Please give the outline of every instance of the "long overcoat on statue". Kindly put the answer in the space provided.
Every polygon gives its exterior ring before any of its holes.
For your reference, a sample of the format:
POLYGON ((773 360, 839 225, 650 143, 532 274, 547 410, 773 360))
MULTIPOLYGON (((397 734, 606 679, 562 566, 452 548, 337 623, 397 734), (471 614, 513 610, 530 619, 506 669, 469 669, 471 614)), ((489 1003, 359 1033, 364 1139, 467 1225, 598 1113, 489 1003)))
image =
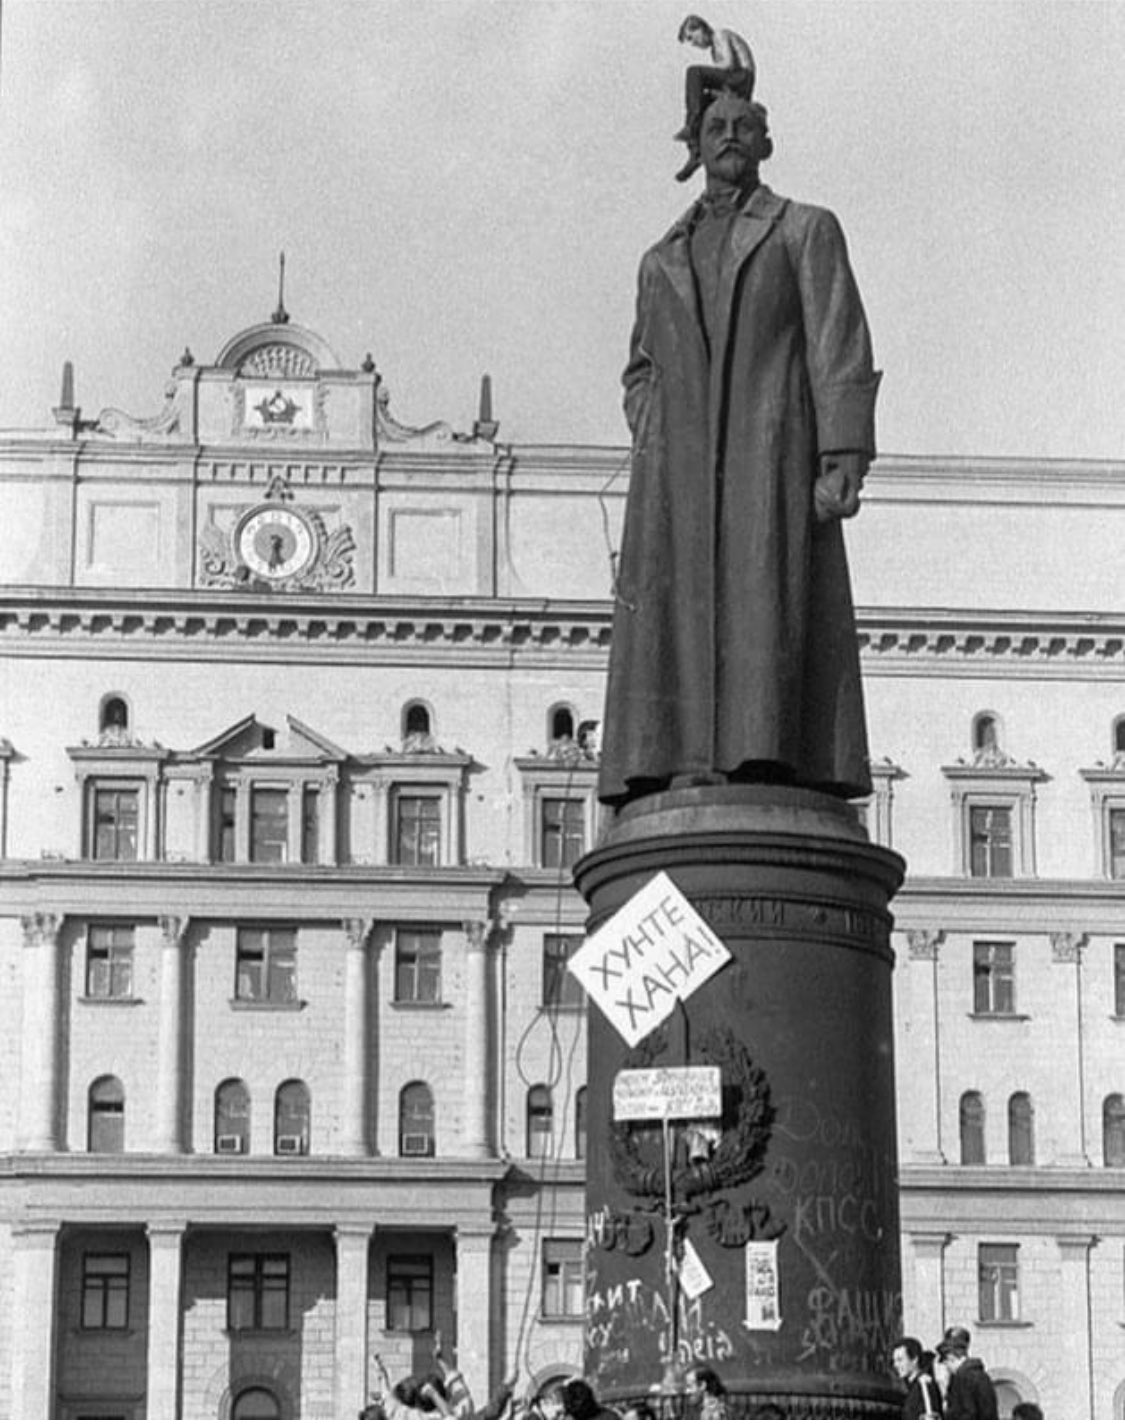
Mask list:
POLYGON ((613 804, 677 776, 728 774, 753 763, 781 767, 799 783, 852 797, 871 790, 853 607, 840 522, 817 523, 813 497, 820 453, 874 450, 874 409, 877 386, 867 325, 839 225, 831 212, 786 200, 759 185, 734 218, 719 287, 720 322, 708 342, 690 257, 693 208, 641 261, 636 325, 625 375, 625 410, 633 436, 633 459, 617 583, 599 789, 600 799, 613 804))

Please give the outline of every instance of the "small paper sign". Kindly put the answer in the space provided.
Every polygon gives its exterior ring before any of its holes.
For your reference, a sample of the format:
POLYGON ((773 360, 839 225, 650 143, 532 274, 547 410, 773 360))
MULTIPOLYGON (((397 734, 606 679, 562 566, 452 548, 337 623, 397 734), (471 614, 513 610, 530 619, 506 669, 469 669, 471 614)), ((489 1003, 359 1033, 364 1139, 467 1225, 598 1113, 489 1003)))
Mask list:
POLYGON ((743 1324, 749 1331, 778 1331, 781 1326, 778 1266, 778 1244, 776 1240, 767 1242, 749 1242, 746 1246, 746 1317, 743 1324))
POLYGON ((731 958, 731 953, 689 903, 666 873, 658 873, 572 955, 567 966, 628 1045, 634 1047, 672 1012, 677 1001, 685 1000, 731 958))
POLYGON ((639 1070, 622 1070, 616 1075, 613 1086, 613 1116, 615 1121, 658 1119, 698 1119, 721 1117, 721 1072, 718 1066, 680 1067, 661 1067, 639 1070))
POLYGON ((714 1285, 713 1280, 690 1240, 685 1238, 682 1244, 679 1272, 679 1280, 681 1288, 689 1299, 694 1300, 701 1296, 714 1285))

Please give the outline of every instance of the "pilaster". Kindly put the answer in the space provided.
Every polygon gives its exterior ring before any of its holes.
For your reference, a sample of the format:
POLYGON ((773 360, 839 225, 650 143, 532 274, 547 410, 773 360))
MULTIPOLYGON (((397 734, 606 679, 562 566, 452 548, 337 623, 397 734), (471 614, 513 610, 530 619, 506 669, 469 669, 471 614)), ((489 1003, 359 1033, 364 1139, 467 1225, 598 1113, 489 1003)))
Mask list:
POLYGON ((361 919, 348 919, 342 922, 345 939, 344 958, 344 1013, 342 1067, 342 1106, 339 1151, 348 1156, 364 1157, 370 1152, 370 1132, 368 1118, 368 1058, 372 1048, 369 1042, 369 1005, 370 989, 368 968, 369 948, 373 921, 361 919))
POLYGON ((493 1141, 490 1118, 493 1099, 491 1088, 490 1020, 488 998, 488 926, 483 920, 464 923, 466 941, 465 1008, 465 1061, 462 1151, 467 1158, 486 1158, 492 1155, 493 1141))
MULTIPOLYGON (((915 1110, 913 1120, 903 1128, 913 1135, 914 1145, 910 1160, 920 1164, 941 1165, 947 1162, 942 1140, 942 1093, 940 1019, 938 1001, 938 966, 940 949, 945 937, 944 930, 927 928, 907 930, 911 993, 915 1012, 912 1027, 914 1050, 926 1081, 909 1101, 915 1110)), ((903 1083, 899 1094, 905 1101, 908 1090, 903 1083)))
POLYGON ((186 1147, 185 1137, 186 1053, 187 1027, 185 1023, 186 941, 189 921, 186 917, 161 917, 159 922, 162 935, 158 1032, 157 1093, 154 1150, 163 1153, 182 1153, 186 1147))
POLYGON ((1094 1419, 1091 1342, 1091 1307, 1090 1252, 1098 1239, 1089 1234, 1067 1234, 1056 1237, 1061 1259, 1060 1299, 1057 1304, 1057 1313, 1053 1313, 1059 1370, 1057 1399, 1062 1407, 1055 1412, 1061 1418, 1094 1419))
POLYGON ((486 1400, 491 1388, 490 1372, 491 1350, 490 1325, 494 1314, 491 1296, 493 1230, 475 1231, 458 1228, 456 1232, 457 1269, 456 1276, 457 1340, 457 1363, 476 1401, 486 1400))
POLYGON ((59 1057, 61 1036, 60 937, 64 917, 51 914, 36 914, 23 917, 24 952, 22 957, 23 979, 23 1002, 19 1148, 29 1152, 48 1152, 60 1149, 59 1118, 59 1057))
POLYGON ((938 1233, 912 1232, 908 1237, 912 1252, 914 1272, 914 1288, 911 1317, 909 1327, 911 1333, 924 1342, 939 1340, 945 1327, 945 1292, 944 1255, 947 1248, 954 1239, 950 1233, 938 1233))
POLYGON ((1060 1067, 1069 1061, 1073 1068, 1059 1075, 1060 1082, 1073 1084, 1071 1105, 1058 1119, 1059 1149, 1053 1161, 1057 1167, 1089 1167, 1091 1163, 1087 1147, 1087 1130, 1085 1110, 1085 1057, 1083 1038, 1081 983, 1082 951, 1087 939, 1085 934, 1068 931, 1050 932, 1052 980, 1058 980, 1058 990, 1053 996, 1058 1015, 1052 1050, 1060 1067))
POLYGON ((335 1379, 335 1414, 338 1419, 354 1418, 367 1405, 367 1312, 369 1256, 373 1226, 338 1225, 335 1231, 336 1255, 336 1313, 334 1355, 335 1379))
POLYGON ((149 1222, 146 1227, 149 1246, 149 1317, 148 1321, 146 1418, 159 1420, 179 1418, 182 1246, 187 1224, 182 1221, 168 1222, 149 1222))
POLYGON ((55 1306, 57 1291, 57 1238, 60 1224, 56 1221, 19 1224, 13 1228, 13 1265, 12 1298, 16 1306, 12 1320, 11 1411, 13 1420, 48 1420, 53 1416, 54 1330, 55 1306))

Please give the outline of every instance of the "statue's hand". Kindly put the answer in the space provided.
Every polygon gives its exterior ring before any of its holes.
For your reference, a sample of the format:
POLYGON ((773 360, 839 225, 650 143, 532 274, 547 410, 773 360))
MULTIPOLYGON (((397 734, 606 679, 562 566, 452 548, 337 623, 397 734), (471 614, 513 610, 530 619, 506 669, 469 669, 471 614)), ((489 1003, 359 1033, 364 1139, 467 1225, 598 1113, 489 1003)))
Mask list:
POLYGON ((833 520, 852 518, 859 509, 860 493, 869 464, 869 458, 865 453, 848 451, 827 454, 820 456, 820 473, 814 486, 814 501, 817 521, 823 523, 833 520))

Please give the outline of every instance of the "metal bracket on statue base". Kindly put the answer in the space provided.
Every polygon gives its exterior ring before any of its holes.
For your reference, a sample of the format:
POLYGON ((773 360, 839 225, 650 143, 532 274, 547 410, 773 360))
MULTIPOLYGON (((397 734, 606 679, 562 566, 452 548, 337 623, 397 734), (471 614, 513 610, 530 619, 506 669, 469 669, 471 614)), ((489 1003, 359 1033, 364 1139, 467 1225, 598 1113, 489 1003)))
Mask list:
POLYGON ((589 1010, 586 1373, 601 1398, 614 1404, 649 1398, 667 1414, 672 1389, 692 1364, 713 1367, 728 1388, 732 1416, 767 1405, 804 1418, 897 1418, 902 1401, 887 1372, 890 1352, 901 1325, 889 900, 903 880, 902 858, 870 842, 848 804, 824 794, 775 786, 696 787, 643 798, 624 807, 599 847, 575 866, 576 883, 589 905, 592 936, 659 874, 666 875, 731 957, 632 1045, 595 1004, 589 1010), (614 1082, 623 1071, 633 1102, 661 1107, 659 1070, 719 1069, 719 1118, 614 1116, 614 1082), (678 1244, 690 1245, 695 1296, 686 1291, 678 1244), (664 1234, 651 1230, 656 1216, 664 1218, 664 1234))

